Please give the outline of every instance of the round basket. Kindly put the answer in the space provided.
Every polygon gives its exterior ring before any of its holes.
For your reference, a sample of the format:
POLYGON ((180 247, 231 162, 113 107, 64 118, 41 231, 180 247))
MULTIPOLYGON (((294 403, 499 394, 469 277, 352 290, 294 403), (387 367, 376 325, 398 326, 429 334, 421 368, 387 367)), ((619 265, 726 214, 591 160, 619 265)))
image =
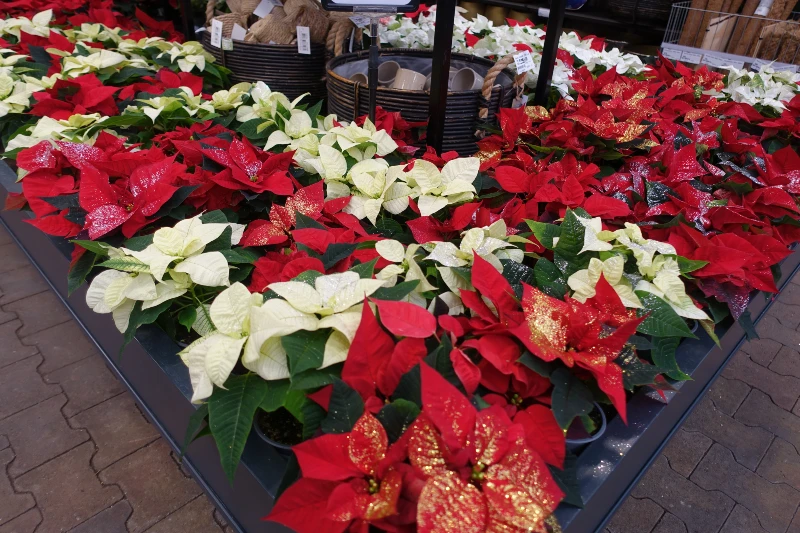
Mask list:
MULTIPOLYGON (((520 81, 511 70, 495 68, 493 74, 497 75, 493 83, 487 81, 483 90, 455 91, 448 92, 444 131, 443 151, 455 150, 461 155, 472 155, 477 151, 476 134, 482 114, 485 120, 493 121, 499 107, 510 107, 515 94, 514 85, 520 81)), ((366 85, 353 82, 348 78, 357 72, 366 72, 369 50, 342 55, 331 60, 326 66, 327 76, 328 112, 336 114, 340 119, 348 121, 369 113, 369 90, 366 85)), ((428 122, 429 92, 403 90, 384 87, 377 87, 377 104, 387 111, 399 111, 404 119, 410 122, 428 122)), ((432 70, 432 51, 405 49, 382 49, 381 61, 395 61, 403 68, 409 68, 427 76, 432 70)), ((495 62, 469 55, 454 53, 451 57, 451 68, 471 68, 486 79, 495 62)))
POLYGON ((305 93, 310 93, 303 102, 312 105, 325 98, 325 45, 311 42, 311 55, 299 54, 296 45, 279 45, 234 41, 233 50, 227 51, 210 45, 210 32, 203 32, 202 42, 204 49, 213 56, 218 63, 231 70, 231 83, 263 81, 271 90, 283 93, 291 100, 305 93))

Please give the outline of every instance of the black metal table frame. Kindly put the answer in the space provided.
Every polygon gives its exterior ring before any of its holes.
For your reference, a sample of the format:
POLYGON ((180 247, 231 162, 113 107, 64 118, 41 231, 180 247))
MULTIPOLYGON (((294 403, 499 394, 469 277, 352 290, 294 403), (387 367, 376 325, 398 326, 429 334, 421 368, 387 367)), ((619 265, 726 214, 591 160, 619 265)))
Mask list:
MULTIPOLYGON (((681 383, 678 392, 668 393, 667 404, 653 390, 641 389, 628 401, 628 426, 617 417, 611 420, 604 436, 584 450, 578 458, 578 476, 585 505, 583 509, 562 505, 556 513, 566 533, 584 533, 601 530, 621 503, 744 341, 745 335, 740 325, 734 323, 721 338, 721 347, 717 347, 704 331, 700 331, 696 340, 685 340, 678 349, 678 364, 693 380, 681 383)), ((154 326, 143 327, 121 356, 117 356, 122 340, 109 315, 97 315, 85 303, 85 286, 67 297, 66 283, 71 245, 62 239, 51 238, 24 221, 29 215, 23 211, 0 211, 0 220, 103 355, 108 365, 129 390, 145 414, 175 450, 180 449, 189 417, 195 408, 189 401, 191 390, 187 369, 176 355, 179 348, 162 330, 154 326)), ((251 433, 233 484, 228 482, 221 468, 217 451, 211 439, 200 439, 189 447, 184 462, 198 482, 234 529, 240 532, 289 532, 286 528, 261 519, 269 512, 287 460, 256 435, 251 433)), ((0 163, 0 200, 4 199, 6 192, 19 190, 15 175, 5 163, 0 163)), ((800 267, 800 251, 796 251, 781 264, 782 276, 778 287, 783 287, 800 267)), ((759 321, 774 300, 759 296, 748 306, 754 321, 759 321)))

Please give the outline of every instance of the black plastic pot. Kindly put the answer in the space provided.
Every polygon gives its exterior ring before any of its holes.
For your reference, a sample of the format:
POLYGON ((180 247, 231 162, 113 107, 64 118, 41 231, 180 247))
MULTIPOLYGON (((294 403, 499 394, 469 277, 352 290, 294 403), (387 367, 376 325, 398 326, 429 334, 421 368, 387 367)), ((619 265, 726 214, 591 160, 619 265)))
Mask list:
MULTIPOLYGON (((595 410, 600 413, 601 421, 601 426, 595 433, 584 438, 567 438, 566 443, 567 449, 575 453, 579 450, 603 437, 607 427, 607 419, 604 411, 600 405, 595 402, 595 410)), ((581 424, 580 420, 575 420, 572 425, 581 424)))

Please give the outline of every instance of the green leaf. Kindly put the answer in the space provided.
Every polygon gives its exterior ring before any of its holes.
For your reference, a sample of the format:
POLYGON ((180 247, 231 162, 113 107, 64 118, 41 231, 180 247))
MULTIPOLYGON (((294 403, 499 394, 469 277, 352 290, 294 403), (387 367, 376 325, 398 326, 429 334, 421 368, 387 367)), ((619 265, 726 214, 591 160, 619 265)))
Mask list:
POLYGON ((74 264, 71 265, 68 275, 68 295, 70 295, 85 282, 87 276, 94 266, 98 256, 94 253, 90 251, 86 251, 74 264))
POLYGON ((290 390, 306 390, 319 388, 333 383, 341 377, 342 363, 326 367, 322 369, 309 370, 292 376, 290 390))
POLYGON ((137 329, 142 325, 154 323, 159 315, 168 309, 171 305, 173 301, 167 301, 162 303, 157 306, 144 310, 141 309, 142 305, 142 301, 137 301, 130 316, 128 327, 123 336, 123 342, 120 348, 119 354, 121 355, 128 343, 133 339, 137 329))
POLYGON ((412 280, 410 281, 405 281, 397 284, 393 287, 381 287, 372 294, 372 297, 378 300, 384 300, 399 301, 416 289, 420 282, 420 280, 412 280))
POLYGON ((207 423, 208 411, 208 404, 202 404, 199 408, 195 410, 190 417, 186 430, 183 443, 179 452, 179 458, 183 457, 188 446, 195 440, 203 425, 207 423))
POLYGON ((303 391, 287 391, 284 400, 283 407, 288 411, 299 421, 303 424, 304 417, 303 408, 306 402, 312 402, 308 399, 303 391))
POLYGON ((534 269, 523 264, 510 260, 501 260, 503 268, 502 275, 511 285, 518 299, 522 299, 523 291, 522 282, 532 285, 535 278, 534 269))
POLYGON ((375 266, 378 260, 377 257, 372 260, 368 262, 364 263, 360 263, 357 265, 353 266, 348 270, 358 273, 361 279, 371 279, 373 276, 375 266))
POLYGON ((182 205, 183 203, 193 191, 197 189, 200 185, 193 185, 189 186, 185 186, 179 187, 177 191, 175 191, 168 201, 161 206, 154 216, 156 218, 166 216, 174 209, 182 205))
POLYGON ((623 381, 623 385, 626 390, 633 391, 636 387, 654 384, 656 376, 664 372, 664 369, 642 361, 638 357, 634 349, 629 345, 624 347, 620 354, 614 362, 622 368, 623 381))
POLYGON ((386 430, 390 443, 396 442, 414 421, 420 413, 420 408, 414 403, 410 401, 402 399, 398 399, 389 404, 385 405, 377 414, 377 418, 386 430))
POLYGON ((142 251, 146 248, 153 243, 153 235, 140 236, 131 238, 124 242, 123 245, 124 247, 134 251, 142 251))
POLYGON ((326 271, 331 268, 339 262, 350 256, 357 247, 357 244, 353 243, 334 243, 329 244, 324 254, 322 255, 321 260, 326 271))
POLYGON ((259 118, 255 118, 241 124, 236 131, 243 134, 246 137, 252 141, 267 139, 269 135, 268 129, 263 130, 259 133, 258 128, 265 120, 259 118))
POLYGON ((317 278, 323 275, 323 274, 315 270, 310 270, 303 272, 293 278, 292 281, 296 281, 300 282, 305 283, 313 287, 315 286, 315 282, 317 278))
POLYGON ((296 221, 295 226, 296 229, 316 229, 329 230, 326 227, 312 218, 299 212, 295 212, 295 217, 296 221))
POLYGON ((740 316, 737 320, 739 324, 744 330, 746 334, 748 341, 755 340, 759 339, 758 333, 756 332, 754 324, 749 310, 745 310, 740 316))
POLYGON ((315 402, 309 401, 302 406, 303 420, 303 433, 302 438, 305 440, 312 438, 320 428, 327 414, 325 410, 315 402))
POLYGON ((273 412, 284 406, 285 401, 289 388, 290 383, 288 379, 280 380, 269 381, 266 393, 259 407, 266 412, 273 412))
POLYGON ((323 125, 316 119, 319 117, 323 103, 323 100, 319 100, 315 105, 308 109, 306 111, 311 118, 313 120, 317 127, 321 127, 323 125))
POLYGON ((550 379, 553 385, 552 400, 552 409, 559 426, 566 431, 574 418, 590 413, 594 407, 593 398, 591 390, 567 368, 559 368, 551 374, 550 379))
POLYGON ((149 266, 145 263, 131 256, 123 256, 120 257, 109 259, 98 265, 101 267, 128 272, 150 273, 149 266))
POLYGON ((200 215, 200 219, 204 224, 213 223, 227 223, 229 222, 223 211, 219 210, 213 210, 200 215))
POLYGON ((205 252, 218 251, 230 251, 232 244, 232 230, 230 226, 227 226, 220 235, 220 236, 206 245, 203 251, 205 252))
POLYGON ((535 356, 526 350, 521 356, 518 362, 522 364, 531 370, 544 377, 549 378, 556 367, 555 362, 547 362, 535 356))
POLYGON ((108 245, 104 243, 95 241, 87 240, 71 240, 70 242, 79 246, 99 256, 103 257, 108 255, 108 245))
POLYGON ((350 432, 357 421, 362 415, 364 411, 364 404, 360 395, 341 380, 336 380, 333 385, 333 388, 327 414, 321 425, 322 431, 326 433, 345 433, 350 432))
POLYGON ((681 341, 681 337, 653 337, 652 341, 651 356, 654 364, 663 369, 670 378, 677 380, 690 380, 690 376, 681 371, 675 357, 676 350, 681 341))
POLYGON ((197 310, 193 307, 190 306, 183 309, 178 315, 177 319, 179 324, 183 325, 189 332, 197 319, 197 310))
POLYGON ((677 260, 678 264, 681 274, 687 274, 697 270, 707 265, 708 263, 707 261, 697 260, 691 260, 681 256, 677 256, 677 260))
POLYGON ((537 240, 546 248, 551 250, 554 248, 553 241, 556 237, 559 237, 561 233, 561 229, 559 226, 530 220, 525 220, 526 223, 530 228, 537 240))
POLYGON ((559 269, 550 260, 543 258, 539 258, 534 267, 534 273, 537 287, 546 294, 555 298, 562 299, 566 293, 567 289, 567 284, 559 269))
POLYGON ((405 399, 421 408, 422 404, 421 397, 421 373, 419 363, 402 376, 392 396, 393 400, 405 399))
POLYGON ((561 231, 558 242, 554 250, 554 263, 566 278, 579 270, 587 268, 592 254, 580 254, 584 244, 585 227, 579 221, 577 216, 573 210, 568 209, 561 226, 561 231))
POLYGON ((237 264, 251 264, 258 260, 259 257, 258 253, 248 248, 233 248, 235 249, 220 250, 220 251, 227 261, 228 263, 237 264))
POLYGON ((403 233, 403 228, 396 220, 389 218, 378 219, 375 226, 379 234, 386 238, 397 238, 397 235, 403 233))
POLYGON ((562 491, 565 495, 562 502, 580 508, 585 506, 580 494, 580 486, 577 475, 577 456, 567 450, 564 463, 564 468, 560 469, 551 465, 547 465, 554 479, 562 491))
POLYGON ((636 293, 645 308, 638 310, 638 316, 642 316, 649 313, 649 316, 641 323, 637 329, 638 332, 650 335, 654 337, 681 337, 696 338, 685 323, 684 319, 679 316, 666 301, 651 293, 644 291, 636 291, 636 293))
POLYGON ((452 345, 449 336, 443 334, 441 344, 435 349, 425 358, 425 362, 435 370, 450 383, 461 390, 463 390, 463 386, 454 369, 450 355, 452 349, 452 345))
POLYGON ((268 389, 268 383, 256 374, 249 373, 244 375, 232 376, 225 382, 226 389, 216 388, 208 401, 209 411, 209 426, 218 448, 223 469, 229 481, 233 483, 234 475, 252 427, 255 413, 263 401, 268 389))
POLYGON ((286 352, 289 372, 291 376, 310 370, 319 368, 323 361, 324 357, 325 344, 331 333, 331 329, 322 329, 315 331, 309 331, 301 330, 281 338, 281 344, 286 352))

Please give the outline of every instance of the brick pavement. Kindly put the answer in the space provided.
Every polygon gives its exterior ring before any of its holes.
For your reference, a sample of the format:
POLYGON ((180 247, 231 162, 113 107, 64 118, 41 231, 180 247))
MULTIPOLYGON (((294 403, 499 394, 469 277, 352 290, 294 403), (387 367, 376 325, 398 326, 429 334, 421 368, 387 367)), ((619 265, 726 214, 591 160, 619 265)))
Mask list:
MULTIPOLYGON (((184 533, 231 533, 194 481, 184 474, 171 451, 104 364, 102 359, 4 230, 0 229, 0 416, 0 533, 184 533)), ((800 533, 800 291, 800 280, 789 285, 757 329, 762 338, 744 346, 614 517, 605 533, 800 533)))

